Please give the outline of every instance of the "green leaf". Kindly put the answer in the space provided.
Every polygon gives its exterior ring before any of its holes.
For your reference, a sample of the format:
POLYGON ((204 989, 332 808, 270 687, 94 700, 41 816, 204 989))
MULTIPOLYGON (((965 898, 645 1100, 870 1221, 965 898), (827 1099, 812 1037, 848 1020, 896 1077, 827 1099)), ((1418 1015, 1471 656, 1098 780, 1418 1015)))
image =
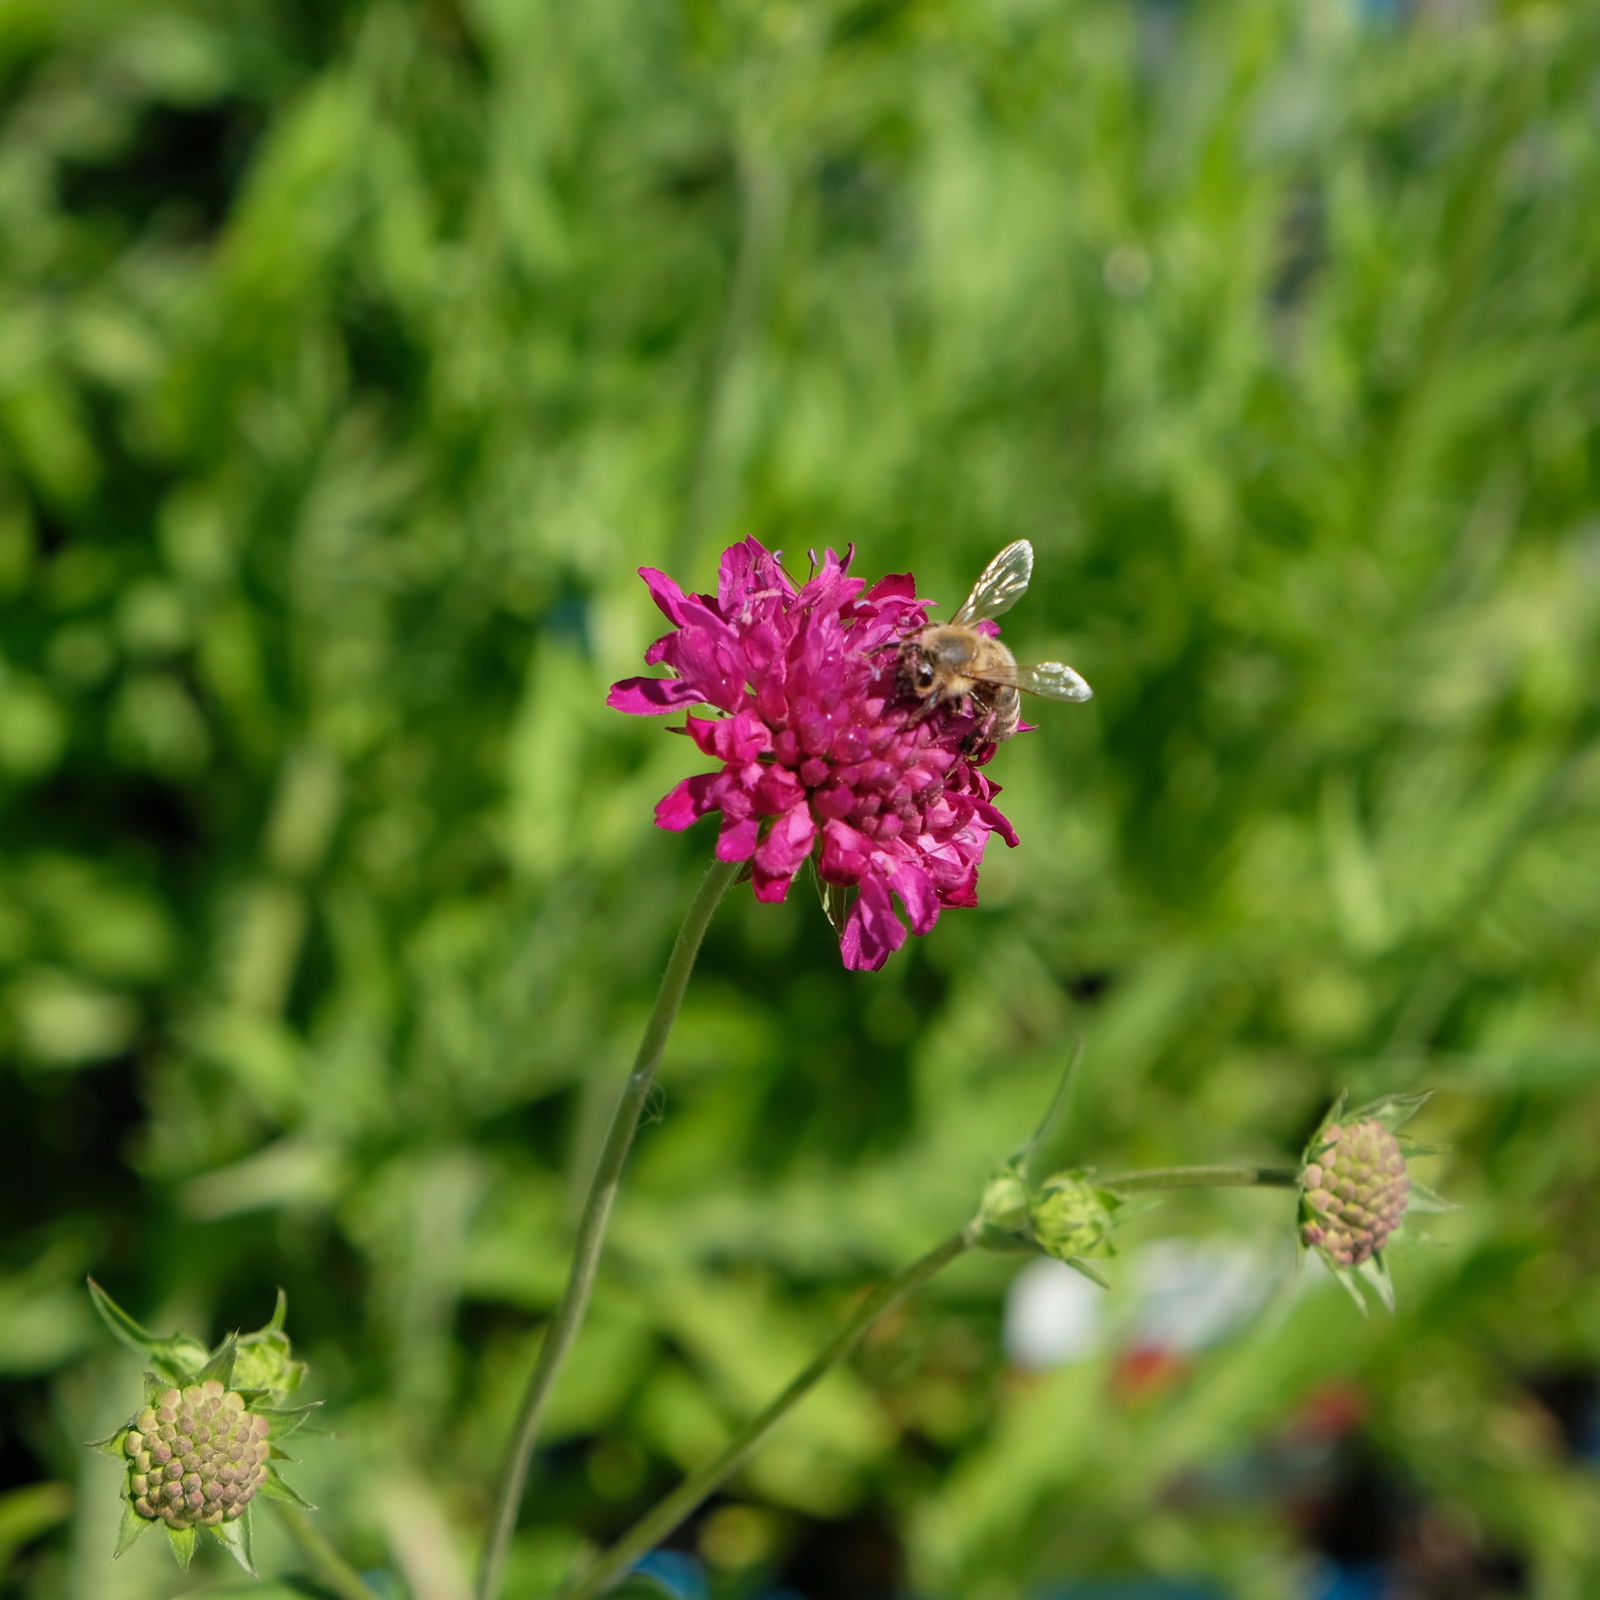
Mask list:
POLYGON ((225 1387, 231 1386, 233 1371, 237 1356, 237 1335, 229 1334, 217 1347, 205 1363, 194 1376, 194 1381, 201 1382, 214 1379, 223 1383, 225 1387))
POLYGON ((1393 1314, 1395 1308, 1395 1298, 1393 1286, 1382 1251, 1378 1252, 1354 1270, 1370 1286, 1388 1311, 1393 1314))
POLYGON ((93 1277, 85 1279, 95 1308, 113 1335, 130 1348, 142 1354, 149 1354, 165 1342, 152 1334, 121 1308, 93 1277))
POLYGON ((141 1516, 129 1501, 124 1499, 113 1555, 114 1560, 127 1551, 145 1532, 158 1524, 151 1519, 141 1516))
POLYGON ((73 1493, 67 1484, 55 1481, 43 1481, 0 1493, 0 1572, 10 1571, 12 1556, 24 1546, 71 1516, 73 1508, 73 1493))
POLYGON ((1064 1264, 1102 1289, 1109 1290, 1112 1286, 1109 1280, 1079 1257, 1061 1258, 1064 1264))
POLYGON ((1073 1050, 1060 1075, 1051 1101, 1043 1117, 1031 1136, 1011 1157, 1025 1178, 1034 1179, 1040 1166, 1046 1164, 1043 1159, 1067 1117, 1073 1083, 1084 1054, 1084 1042, 1081 1036, 1075 1042, 1073 1050))
POLYGON ((86 1280, 92 1302, 105 1325, 118 1341, 160 1367, 169 1379, 180 1383, 187 1380, 196 1361, 204 1358, 204 1347, 186 1335, 177 1334, 164 1338, 154 1335, 123 1310, 91 1276, 86 1280))
POLYGON ((124 1443, 125 1437, 129 1430, 129 1426, 125 1425, 105 1438, 89 1442, 87 1447, 125 1465, 128 1459, 124 1443))
POLYGON ((257 1495, 286 1502, 308 1511, 317 1510, 316 1506, 306 1500, 273 1471, 270 1471, 257 1488, 257 1495))
POLYGON ((262 1335, 282 1332, 286 1325, 287 1299, 285 1290, 280 1286, 277 1291, 274 1311, 268 1322, 257 1332, 262 1335))
POLYGON ((175 1529, 163 1525, 172 1551, 181 1568, 187 1570, 192 1560, 198 1540, 198 1532, 195 1528, 175 1529))
POLYGON ((1351 1112, 1351 1120, 1371 1119, 1380 1121, 1392 1132, 1397 1132, 1417 1114, 1432 1096, 1432 1089, 1410 1093, 1386 1095, 1366 1104, 1351 1112))
POLYGON ((1430 1188, 1412 1179, 1409 1185, 1407 1196, 1407 1210, 1412 1211, 1430 1213, 1441 1213, 1453 1211, 1459 1208, 1456 1203, 1445 1199, 1430 1188))
POLYGON ((836 935, 842 936, 850 908, 857 892, 852 888, 836 885, 824 880, 815 872, 814 863, 808 859, 808 865, 816 885, 823 910, 836 935))
POLYGON ((297 1408, 284 1409, 265 1407, 253 1408, 253 1414, 267 1419, 269 1423, 268 1438, 274 1442, 293 1433, 301 1427, 313 1413, 321 1408, 323 1402, 316 1401, 297 1408))
POLYGON ((232 1523, 224 1522, 207 1530, 252 1577, 258 1576, 253 1559, 250 1509, 246 1511, 232 1523))

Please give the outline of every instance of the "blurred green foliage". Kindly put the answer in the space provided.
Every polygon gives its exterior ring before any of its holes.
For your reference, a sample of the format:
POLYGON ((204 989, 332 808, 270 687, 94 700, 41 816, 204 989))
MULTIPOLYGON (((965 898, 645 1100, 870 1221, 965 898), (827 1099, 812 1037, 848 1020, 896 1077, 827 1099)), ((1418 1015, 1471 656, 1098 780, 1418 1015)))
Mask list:
MULTIPOLYGON (((729 902, 712 933, 631 1170, 590 1324, 560 1394, 512 1579, 520 1596, 630 1516, 785 1381, 867 1281, 953 1228, 1042 1107, 1075 1037, 1086 1040, 1070 1158, 1106 1166, 1292 1155, 1336 1091, 1440 1090, 1417 1132, 1455 1146, 1426 1176, 1464 1205, 1396 1266, 1400 1314, 1362 1325, 1331 1285, 1307 1283, 1138 1405, 1108 1394, 1108 1357, 1028 1378, 1004 1367, 998 1313, 1013 1262, 968 1262, 932 1287, 788 1425, 739 1482, 707 1547, 739 1594, 810 1518, 873 1512, 898 1528, 917 1593, 988 1600, 1091 1571, 1197 1575, 1246 1600, 1294 1594, 1304 1560, 1285 1524, 1251 1500, 1188 1504, 1170 1486, 1265 1439, 1330 1378, 1362 1386, 1373 1448, 1470 1539, 1520 1551, 1540 1597, 1600 1593, 1600 1488, 1570 1464, 1522 1380, 1600 1361, 1600 755, 1600 328, 1597 14, 1585 5, 1486 3, 1376 23, 1336 0, 1131 5, 1102 0, 686 0, 676 6, 11 0, 0 12, 0 1028, 8 1122, 0 1354, 11 1409, 0 1520, 4 1594, 142 1600, 184 1587, 152 1542, 110 1567, 116 1486, 84 1449, 137 1403, 137 1368, 94 1327, 81 1278, 90 1269, 143 1321, 209 1336, 263 1319, 279 1284, 338 1438, 307 1447, 298 1476, 351 1558, 444 1597, 480 1533, 505 1422, 561 1275, 574 1197, 710 833, 659 834, 650 807, 695 759, 688 745, 602 707, 661 625, 632 569, 645 562, 706 587, 720 546, 747 531, 790 553, 855 541, 863 573, 907 569, 947 605, 1008 539, 1035 541, 1039 577, 1007 631, 1024 655, 1070 659, 1097 688, 1089 708, 1048 707, 995 765, 1023 845, 986 863, 981 911, 950 914, 877 976, 846 975, 816 905, 729 902)), ((1142 1232, 1227 1232, 1288 1277, 1292 1203, 1255 1194, 1168 1202, 1142 1232)))

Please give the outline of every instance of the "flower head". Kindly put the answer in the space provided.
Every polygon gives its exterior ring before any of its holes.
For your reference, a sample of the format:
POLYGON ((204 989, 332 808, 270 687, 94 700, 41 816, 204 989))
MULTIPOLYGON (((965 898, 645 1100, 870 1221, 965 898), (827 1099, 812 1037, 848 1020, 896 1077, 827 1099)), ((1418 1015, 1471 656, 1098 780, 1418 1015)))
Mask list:
POLYGON ((1346 1113, 1343 1096, 1329 1111, 1307 1145, 1300 1170, 1299 1242, 1304 1249, 1316 1251, 1364 1311, 1366 1307, 1354 1280, 1365 1281, 1392 1311, 1393 1291, 1384 1255, 1408 1210, 1447 1210, 1452 1208, 1408 1173, 1409 1157, 1437 1153, 1437 1147, 1419 1145, 1397 1133, 1430 1097, 1426 1093, 1390 1096, 1346 1113))
POLYGON ((136 1515, 177 1529, 216 1525, 242 1516, 270 1469, 269 1418, 250 1411, 247 1397, 214 1378, 199 1383, 154 1390, 148 1403, 121 1435, 123 1451, 129 1459, 128 1495, 136 1515))
POLYGON ((94 1447, 124 1467, 122 1521, 114 1554, 119 1556, 149 1529, 161 1526, 179 1563, 188 1566, 202 1532, 211 1535, 253 1574, 249 1512, 258 1495, 306 1505, 277 1474, 278 1441, 300 1426, 315 1406, 283 1410, 269 1403, 299 1382, 305 1364, 293 1361, 283 1325, 287 1306, 281 1293, 272 1320, 253 1334, 228 1336, 210 1352, 185 1333, 163 1338, 150 1334, 90 1279, 90 1292, 97 1310, 115 1336, 150 1361, 143 1406, 128 1422, 94 1447))
POLYGON ((978 719, 960 706, 921 707, 900 688, 899 646, 929 620, 909 575, 886 576, 871 588, 830 550, 807 582, 797 583, 753 537, 724 552, 716 595, 686 594, 659 570, 640 569, 652 597, 674 627, 646 651, 646 663, 671 668, 672 678, 631 678, 613 685, 607 704, 626 713, 660 715, 705 705, 718 715, 688 717, 685 730, 717 768, 682 780, 656 807, 657 825, 679 831, 713 811, 722 816, 715 854, 725 862, 748 861, 757 899, 781 902, 801 865, 813 859, 848 968, 877 970, 907 937, 893 904, 897 898, 913 932, 927 933, 943 908, 976 905, 977 870, 990 833, 1016 844, 1012 826, 992 803, 998 789, 979 768, 993 748, 971 750, 978 719))
POLYGON ((1408 1189, 1404 1153, 1396 1136, 1374 1118, 1326 1125, 1317 1156, 1303 1167, 1301 1238, 1308 1247, 1318 1248, 1332 1265, 1355 1267, 1376 1255, 1399 1226, 1406 1207, 1408 1189))

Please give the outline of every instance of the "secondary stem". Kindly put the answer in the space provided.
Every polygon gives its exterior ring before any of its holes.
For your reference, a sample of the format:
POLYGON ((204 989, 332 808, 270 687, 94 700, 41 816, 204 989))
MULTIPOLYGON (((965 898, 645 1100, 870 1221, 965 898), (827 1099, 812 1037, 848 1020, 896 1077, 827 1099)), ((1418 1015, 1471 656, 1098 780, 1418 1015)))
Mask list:
POLYGON ((765 1409, 745 1425, 719 1455, 690 1474, 677 1488, 661 1500, 590 1567, 559 1592, 558 1600, 592 1600, 606 1591, 737 1470, 785 1415, 825 1376, 845 1358, 874 1322, 937 1272, 972 1247, 981 1231, 981 1223, 975 1220, 871 1291, 818 1354, 765 1409))
POLYGON ((599 1262, 605 1230, 629 1148, 705 932, 720 899, 741 870, 741 864, 718 862, 709 869, 680 927, 629 1076, 612 1117, 582 1211, 566 1286, 528 1381, 497 1491, 494 1519, 483 1552, 476 1591, 477 1600, 496 1600, 543 1412, 561 1366, 582 1324, 599 1262))
POLYGON ((374 1591, 365 1584, 356 1570, 341 1556, 304 1510, 290 1503, 275 1499, 270 1502, 291 1536, 311 1566, 318 1584, 343 1600, 375 1600, 374 1591))
POLYGON ((1146 1169, 1104 1175, 1094 1175, 1092 1181, 1096 1187, 1127 1193, 1154 1190, 1241 1186, 1293 1188, 1300 1182, 1299 1169, 1257 1166, 1246 1164, 1218 1164, 1146 1169))

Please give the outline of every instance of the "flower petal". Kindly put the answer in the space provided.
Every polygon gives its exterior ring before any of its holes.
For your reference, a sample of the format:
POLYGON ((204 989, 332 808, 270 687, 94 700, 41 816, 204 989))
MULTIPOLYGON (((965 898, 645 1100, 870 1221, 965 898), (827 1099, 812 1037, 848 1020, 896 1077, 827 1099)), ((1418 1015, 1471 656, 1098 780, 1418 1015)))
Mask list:
POLYGON ((888 889, 878 878, 869 875, 863 882, 848 915, 841 941, 841 953, 844 966, 850 970, 872 971, 880 969, 890 955, 900 948, 907 936, 905 928, 894 915, 888 889))
POLYGON ((683 780, 658 802, 654 812, 657 826, 670 831, 684 831, 714 806, 714 791, 719 774, 697 774, 683 780))
POLYGON ((791 877, 810 854, 817 832, 807 804, 803 800, 774 819, 755 853, 755 866, 760 873, 776 876, 791 877))
POLYGON ((704 703, 705 696, 693 685, 682 680, 638 677, 619 681, 612 686, 607 696, 606 706, 629 714, 656 715, 668 714, 689 705, 704 703))
POLYGON ((912 932, 921 935, 929 932, 939 918, 939 902, 934 885, 927 872, 920 865, 906 859, 889 875, 890 884, 903 903, 910 920, 912 932))

